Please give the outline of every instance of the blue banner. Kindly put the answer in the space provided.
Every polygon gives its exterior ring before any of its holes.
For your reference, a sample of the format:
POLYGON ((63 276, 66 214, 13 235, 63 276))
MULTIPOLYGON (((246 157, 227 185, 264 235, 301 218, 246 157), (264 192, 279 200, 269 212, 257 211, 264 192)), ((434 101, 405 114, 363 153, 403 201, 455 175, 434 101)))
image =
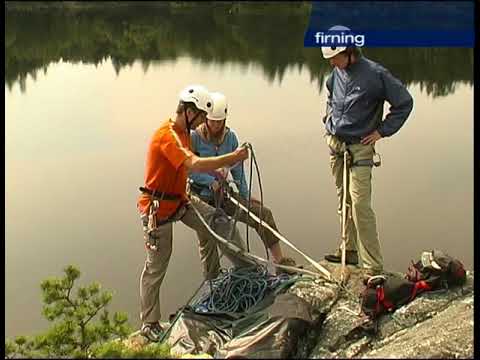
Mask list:
POLYGON ((304 42, 304 47, 340 46, 375 47, 474 47, 475 38, 474 23, 474 1, 317 1, 313 2, 309 25, 305 33, 304 42))

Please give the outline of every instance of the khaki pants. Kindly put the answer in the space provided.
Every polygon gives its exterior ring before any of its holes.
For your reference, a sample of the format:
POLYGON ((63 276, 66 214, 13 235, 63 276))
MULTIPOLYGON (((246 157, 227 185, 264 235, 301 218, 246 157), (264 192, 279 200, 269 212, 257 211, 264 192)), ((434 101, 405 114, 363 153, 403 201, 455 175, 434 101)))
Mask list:
MULTIPOLYGON (((351 206, 352 221, 347 220, 347 239, 346 250, 358 251, 360 263, 364 268, 379 270, 383 269, 383 260, 377 231, 375 214, 371 205, 371 188, 372 166, 351 166, 348 182, 349 186, 347 197, 347 201, 351 206)), ((326 141, 331 153, 330 158, 330 167, 335 180, 338 200, 338 212, 341 221, 341 215, 343 188, 343 153, 346 146, 350 152, 352 161, 373 159, 374 151, 374 145, 355 144, 347 145, 334 136, 326 133, 326 141)))
MULTIPOLYGON (((241 209, 238 209, 239 212, 238 217, 238 221, 245 223, 254 228, 264 243, 267 248, 269 248, 274 244, 278 242, 279 240, 270 230, 266 229, 250 217, 247 212, 241 209)), ((251 213, 262 219, 267 224, 276 231, 278 231, 276 224, 273 217, 272 211, 268 208, 264 206, 262 207, 260 203, 252 202, 250 208, 251 213)), ((233 202, 226 198, 223 208, 228 215, 234 217, 237 207, 233 202)), ((248 208, 248 202, 237 194, 233 195, 236 200, 247 208, 248 208)))
MULTIPOLYGON (((145 263, 140 279, 141 318, 142 322, 155 322, 161 320, 160 303, 160 288, 166 273, 172 251, 173 227, 173 221, 160 226, 149 236, 156 236, 158 250, 154 250, 146 249, 147 255, 145 263)), ((174 221, 180 221, 197 232, 200 256, 203 269, 203 274, 205 279, 210 279, 214 278, 219 274, 220 264, 216 241, 203 224, 189 203, 184 208, 180 210, 174 221)), ((196 197, 192 196, 190 201, 202 215, 206 219, 207 223, 216 210, 196 197)), ((221 244, 218 244, 224 253, 235 266, 246 266, 250 264, 237 257, 227 248, 221 244)), ((232 223, 218 224, 215 230, 221 236, 228 238, 232 223)), ((239 231, 235 227, 233 235, 232 242, 240 248, 245 249, 239 231)))

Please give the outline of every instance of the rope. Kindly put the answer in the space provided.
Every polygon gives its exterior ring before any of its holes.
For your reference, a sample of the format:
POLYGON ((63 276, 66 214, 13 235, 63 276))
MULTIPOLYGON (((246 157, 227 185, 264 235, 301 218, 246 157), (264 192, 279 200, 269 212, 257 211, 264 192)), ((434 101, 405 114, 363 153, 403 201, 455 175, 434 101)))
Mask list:
MULTIPOLYGON (((286 244, 301 255, 308 261, 325 276, 328 280, 332 280, 331 273, 317 262, 304 253, 274 229, 253 214, 249 214, 251 218, 261 224, 266 228, 272 232, 278 239, 286 244)), ((232 202, 241 208, 245 210, 246 208, 231 195, 227 191, 227 195, 232 202)))
MULTIPOLYGON (((253 175, 253 163, 251 159, 250 162, 250 171, 249 178, 248 199, 248 208, 247 213, 248 217, 250 215, 251 199, 252 182, 253 178, 252 173, 253 175)), ((249 241, 249 224, 247 220, 246 225, 246 235, 247 251, 250 252, 249 241)), ((249 143, 246 143, 246 147, 250 149, 251 154, 253 154, 252 150, 251 145, 249 147, 249 143)))
POLYGON ((193 311, 201 313, 243 313, 256 305, 265 298, 266 295, 277 289, 286 283, 291 284, 291 278, 288 274, 275 275, 269 274, 267 268, 261 265, 257 265, 251 267, 233 268, 220 274, 217 278, 210 280, 210 292, 201 296, 199 300, 194 303, 192 307, 193 311))
POLYGON ((214 231, 211 228, 197 208, 191 202, 190 205, 206 228, 209 233, 218 241, 230 250, 237 256, 241 257, 246 261, 253 264, 258 264, 258 262, 262 263, 286 270, 292 271, 305 274, 310 275, 314 277, 324 277, 326 276, 306 269, 290 266, 277 264, 272 261, 264 259, 260 257, 253 254, 249 253, 230 242, 226 239, 220 236, 214 231))
MULTIPOLYGON (((253 165, 255 165, 259 187, 260 193, 260 201, 261 205, 260 210, 260 218, 262 218, 263 200, 263 190, 261 181, 261 177, 258 164, 256 158, 256 156, 251 143, 246 142, 241 145, 250 150, 251 157, 250 164, 249 180, 248 193, 248 205, 247 214, 249 218, 251 211, 251 198, 253 175, 253 165)), ((247 220, 246 225, 246 236, 247 252, 250 252, 249 237, 249 224, 247 220)), ((269 258, 268 249, 265 243, 264 245, 267 259, 269 258)), ((243 165, 242 166, 242 178, 244 170, 243 165)), ((262 227, 262 231, 264 230, 262 227)))
MULTIPOLYGON (((259 214, 260 219, 262 219, 263 219, 262 213, 263 207, 264 209, 263 193, 263 189, 262 185, 260 172, 255 153, 251 144, 252 143, 247 143, 247 146, 250 150, 251 154, 251 158, 253 161, 257 174, 257 178, 259 186, 260 196, 260 205, 261 203, 259 214)), ((268 249, 266 244, 264 243, 266 254, 267 259, 269 259, 268 249)), ((262 234, 266 230, 262 226, 261 230, 262 234)), ((263 226, 263 224, 263 220, 261 220, 260 225, 263 226)), ((249 206, 250 204, 250 197, 249 195, 249 206)), ((249 175, 252 176, 252 174, 249 175)), ((247 214, 250 215, 250 213, 247 214)))
MULTIPOLYGON (((257 222, 262 224, 266 228, 272 232, 278 239, 297 252, 313 265, 316 269, 320 271, 325 279, 336 284, 342 290, 346 293, 347 296, 356 301, 358 301, 358 297, 349 290, 344 282, 335 280, 329 271, 324 267, 304 253, 300 250, 277 231, 264 222, 256 216, 250 212, 250 217, 257 222)), ((246 211, 246 207, 239 202, 227 191, 226 194, 232 202, 240 208, 246 211)), ((282 268, 283 267, 273 263, 271 263, 275 266, 282 268)), ((317 273, 312 273, 317 276, 317 273)))

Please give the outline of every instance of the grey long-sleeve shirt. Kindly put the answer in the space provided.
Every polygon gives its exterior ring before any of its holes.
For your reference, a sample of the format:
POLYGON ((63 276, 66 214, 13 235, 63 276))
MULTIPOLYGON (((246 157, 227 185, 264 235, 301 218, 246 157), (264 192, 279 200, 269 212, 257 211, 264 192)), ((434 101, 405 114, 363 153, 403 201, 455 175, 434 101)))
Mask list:
POLYGON ((413 108, 413 100, 406 87, 385 68, 379 64, 360 55, 358 60, 347 68, 342 70, 335 67, 327 79, 326 84, 328 90, 327 111, 324 121, 326 129, 330 134, 335 135, 345 141, 352 143, 359 143, 361 138, 376 130, 384 137, 391 136, 401 128, 413 108), (384 100, 391 104, 390 111, 382 122, 384 100))

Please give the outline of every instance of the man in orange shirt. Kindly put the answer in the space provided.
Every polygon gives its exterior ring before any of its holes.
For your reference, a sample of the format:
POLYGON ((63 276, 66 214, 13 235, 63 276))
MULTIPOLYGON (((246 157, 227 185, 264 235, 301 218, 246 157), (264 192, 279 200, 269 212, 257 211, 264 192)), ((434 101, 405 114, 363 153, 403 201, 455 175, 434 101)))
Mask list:
MULTIPOLYGON (((161 317, 159 291, 167 269, 172 250, 173 222, 180 221, 197 232, 203 273, 205 279, 212 279, 218 275, 220 265, 216 241, 203 224, 192 207, 193 206, 206 218, 211 218, 216 210, 193 195, 189 200, 186 193, 188 171, 210 171, 226 166, 231 166, 248 158, 248 150, 242 146, 230 153, 221 156, 200 158, 190 151, 190 130, 205 122, 207 113, 213 108, 213 101, 207 89, 199 85, 190 85, 180 93, 175 119, 167 119, 153 135, 147 153, 145 177, 145 186, 140 189, 142 193, 137 203, 142 219, 147 256, 140 280, 141 316, 142 324, 141 333, 151 341, 158 341, 163 333, 159 323, 161 317)), ((249 263, 237 257, 227 248, 221 245, 222 250, 235 266, 244 266, 249 263)), ((215 230, 226 238, 231 226, 229 223, 219 223, 215 230)), ((234 228, 232 243, 244 249, 238 229, 234 228)))

